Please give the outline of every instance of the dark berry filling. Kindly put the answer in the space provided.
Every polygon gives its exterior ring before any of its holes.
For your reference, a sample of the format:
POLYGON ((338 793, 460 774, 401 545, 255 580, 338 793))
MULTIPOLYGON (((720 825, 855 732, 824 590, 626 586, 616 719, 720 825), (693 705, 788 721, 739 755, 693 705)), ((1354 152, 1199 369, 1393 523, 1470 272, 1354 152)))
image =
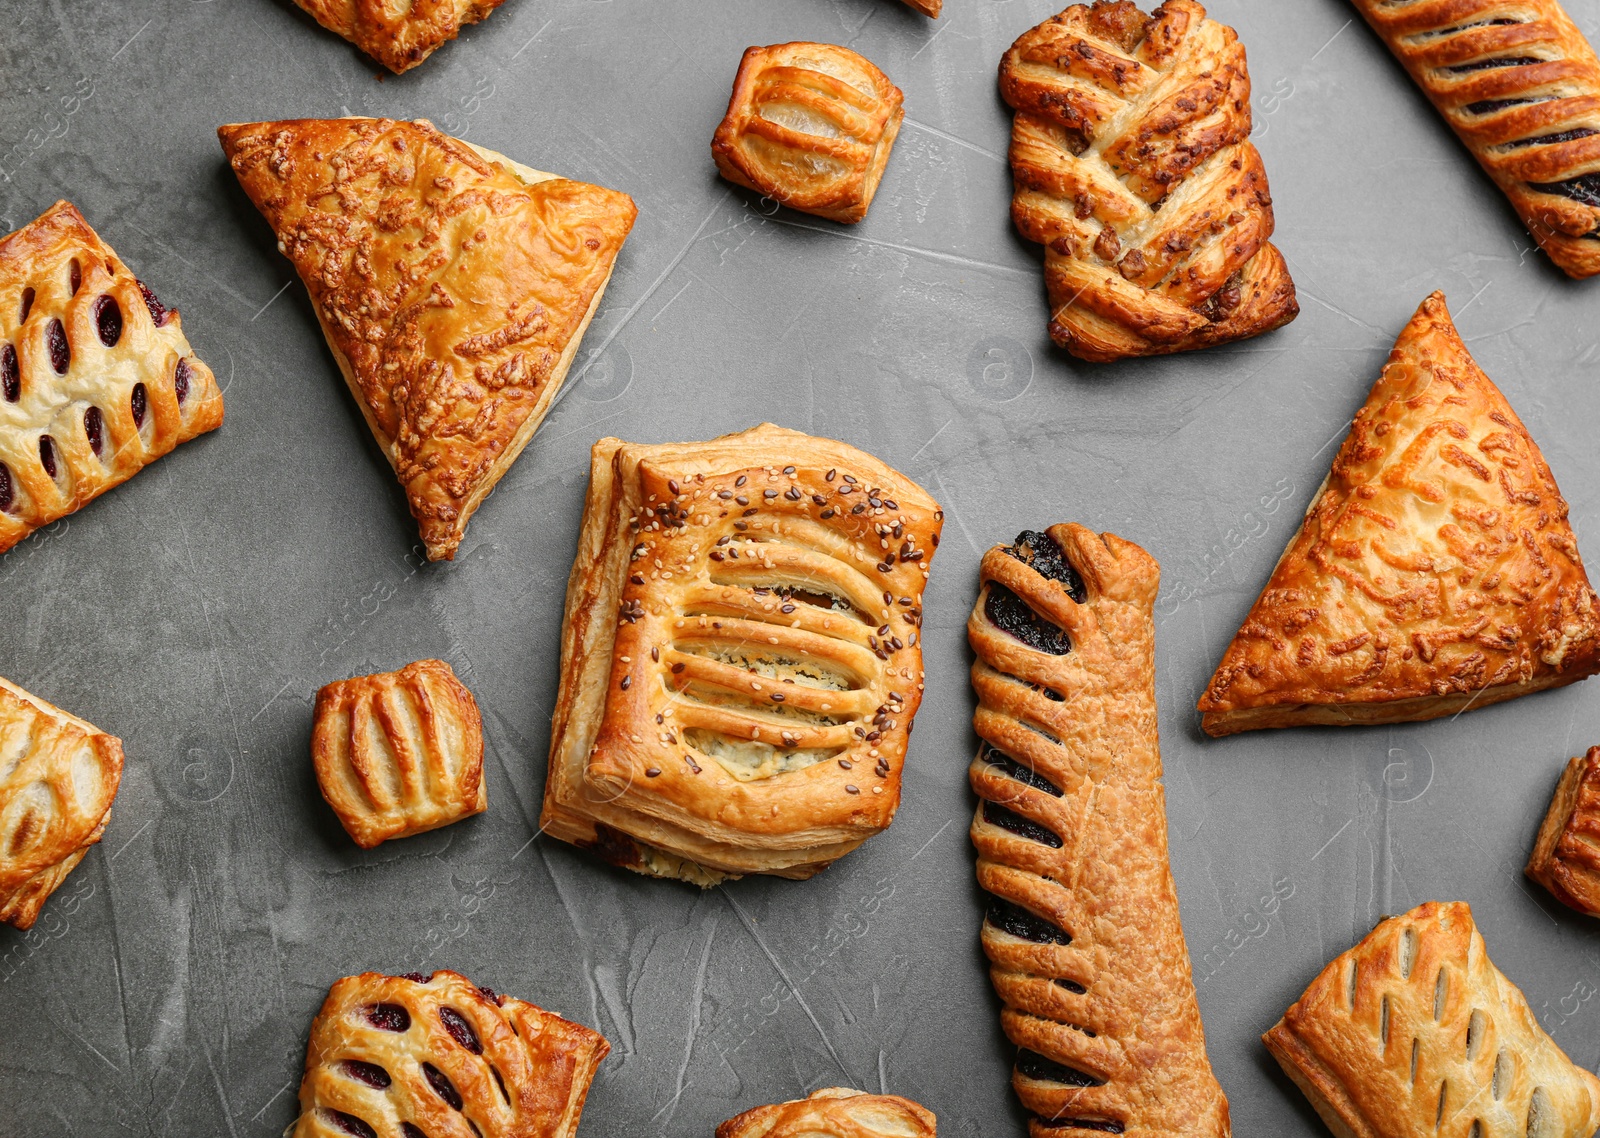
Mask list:
POLYGON ((1546 62, 1535 57, 1503 57, 1473 61, 1469 63, 1448 66, 1442 69, 1452 73, 1468 73, 1491 69, 1526 66, 1546 62))
POLYGON ((1584 138, 1600 133, 1591 128, 1576 128, 1569 130, 1520 140, 1505 144, 1510 148, 1519 148, 1536 145, 1552 145, 1584 138))
POLYGON ((1081 995, 1086 994, 1087 990, 1083 985, 1075 981, 1064 978, 1056 978, 1053 983, 1075 994, 1081 995))
POLYGON ((39 444, 40 462, 48 477, 54 479, 57 475, 57 466, 53 439, 48 434, 40 436, 39 444))
POLYGON ((155 325, 159 327, 164 326, 170 317, 170 312, 149 288, 142 281, 138 281, 138 286, 155 325))
POLYGON ((105 346, 110 347, 115 346, 120 339, 123 327, 123 321, 120 307, 115 299, 109 295, 102 295, 94 301, 94 315, 99 336, 105 346))
POLYGON ((131 394, 131 411, 136 426, 141 428, 147 411, 148 401, 147 389, 144 384, 141 382, 136 384, 131 394))
POLYGON ((70 349, 62 322, 58 319, 52 319, 47 329, 47 344, 52 367, 58 375, 65 374, 70 366, 71 356, 70 349))
POLYGON ((69 267, 69 280, 70 292, 73 296, 79 291, 82 281, 82 272, 80 263, 77 258, 73 258, 69 267))
POLYGON ((985 742, 980 752, 984 762, 1001 770, 1012 779, 1056 797, 1062 797, 1064 792, 1048 779, 985 742))
POLYGON ((1550 183, 1529 183, 1531 188, 1538 191, 1564 196, 1587 206, 1600 207, 1600 172, 1595 172, 1562 182, 1550 183))
POLYGON ((17 402, 20 397, 20 370, 16 349, 10 343, 0 346, 0 386, 7 402, 17 402))
POLYGON ((1006 553, 1028 565, 1041 575, 1061 583, 1074 601, 1081 604, 1087 600, 1087 590, 1081 578, 1067 559, 1063 550, 1049 534, 1035 531, 1022 531, 1011 546, 1005 547, 1006 553))
POLYGON ((189 394, 192 375, 192 369, 186 359, 180 359, 175 370, 174 381, 174 389, 177 402, 181 405, 185 402, 189 394))
POLYGON ((1064 844, 1062 838, 1051 829, 995 803, 986 801, 983 806, 983 814, 985 821, 1024 838, 1058 849, 1064 844))
POLYGON ((346 1060, 341 1063, 342 1072, 348 1077, 376 1089, 386 1089, 391 1085, 392 1079, 388 1072, 379 1065, 359 1060, 346 1060))
POLYGON ((475 1054, 482 1054, 483 1046, 477 1034, 470 1023, 455 1009, 443 1006, 439 1011, 440 1020, 447 1031, 458 1044, 475 1054))
POLYGON ((9 511, 14 501, 14 488, 10 469, 4 464, 0 462, 0 511, 9 511))
POLYGON ((447 1075, 431 1064, 424 1062, 421 1067, 426 1079, 435 1092, 453 1109, 457 1111, 462 1110, 463 1102, 461 1095, 447 1075))
POLYGON ((19 313, 19 323, 26 321, 34 302, 36 293, 32 287, 27 287, 22 291, 19 313))
POLYGON ((1042 1126, 1049 1129, 1078 1130, 1118 1134, 1124 1133, 1123 1123, 1113 1120, 1077 1119, 1046 1119, 1040 1116, 1035 1116, 1035 1120, 1042 1126))
POLYGON ((104 443, 104 424, 102 412, 96 407, 90 407, 85 411, 84 422, 86 435, 91 449, 97 457, 101 455, 104 443))
POLYGON ((1023 1049, 1018 1052, 1015 1065, 1017 1071, 1026 1077, 1037 1080, 1054 1082, 1077 1087, 1091 1087, 1103 1085, 1105 1081, 1087 1073, 1058 1062, 1034 1051, 1023 1049))
POLYGON ((427 1138, 427 1135, 420 1128, 409 1122, 402 1122, 401 1127, 403 1138, 427 1138))
POLYGON ((487 999, 494 1003, 498 1006, 502 1006, 504 998, 497 993, 492 988, 481 986, 477 990, 487 999))
POLYGON ((366 1009, 366 1019, 374 1026, 384 1030, 398 1033, 407 1031, 411 1024, 411 1017, 405 1008, 395 1004, 379 1003, 366 1009))
POLYGON ((356 1138, 378 1138, 376 1131, 362 1119, 341 1111, 326 1109, 326 1115, 337 1129, 356 1138))
POLYGON ((998 898, 991 898, 986 915, 988 922, 1008 934, 1040 944, 1053 943, 1067 946, 1071 943, 1071 936, 1057 925, 1018 906, 998 898))
POLYGON ((417 983, 428 983, 431 977, 419 972, 407 972, 400 975, 400 979, 405 979, 417 983))
POLYGON ((1062 629, 1040 616, 1011 590, 996 582, 990 582, 984 612, 993 625, 1034 649, 1054 655, 1063 655, 1071 652, 1071 640, 1062 629))

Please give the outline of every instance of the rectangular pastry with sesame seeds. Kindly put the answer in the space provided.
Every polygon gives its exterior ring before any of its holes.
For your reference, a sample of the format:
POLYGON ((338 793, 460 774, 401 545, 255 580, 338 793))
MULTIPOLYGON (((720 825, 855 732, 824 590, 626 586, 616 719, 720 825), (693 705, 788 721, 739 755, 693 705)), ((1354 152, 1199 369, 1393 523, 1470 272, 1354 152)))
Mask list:
POLYGON ((748 872, 807 878, 889 825, 898 804, 908 737, 922 692, 921 597, 944 517, 936 502, 910 479, 846 444, 765 424, 708 442, 646 446, 602 438, 592 449, 591 478, 563 625, 561 682, 555 716, 541 827, 551 834, 637 872, 709 885, 748 872))

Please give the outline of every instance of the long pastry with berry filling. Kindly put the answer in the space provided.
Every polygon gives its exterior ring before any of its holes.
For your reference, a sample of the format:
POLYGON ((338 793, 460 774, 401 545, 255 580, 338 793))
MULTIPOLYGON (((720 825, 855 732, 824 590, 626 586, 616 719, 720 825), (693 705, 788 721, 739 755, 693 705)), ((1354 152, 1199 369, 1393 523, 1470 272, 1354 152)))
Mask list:
POLYGON ((756 1107, 718 1125, 715 1138, 936 1138, 936 1119, 932 1112, 912 1101, 899 1096, 869 1093, 849 1088, 831 1087, 817 1090, 803 1099, 756 1107))
POLYGON ((1600 916, 1600 746, 1591 747, 1586 755, 1572 758, 1563 771, 1525 870, 1527 876, 1545 886, 1554 897, 1570 907, 1591 916, 1600 916))
POLYGON ((1018 1049, 1012 1078, 1035 1138, 1064 1138, 1096 1132, 1222 1138, 1230 1133, 1228 1103, 1210 1068, 1169 861, 1155 705, 1153 612, 1160 567, 1143 549, 1116 536, 1065 523, 989 550, 981 560, 979 597, 967 625, 976 659, 970 675, 980 703, 972 721, 981 742, 969 779, 980 802, 971 827, 979 883, 989 898, 981 937, 1002 1006, 1002 1027, 1018 1049))
POLYGON ((1504 191, 1537 244, 1570 276, 1581 279, 1600 273, 1600 58, 1557 0, 1354 0, 1355 4, 1496 184, 1504 191))

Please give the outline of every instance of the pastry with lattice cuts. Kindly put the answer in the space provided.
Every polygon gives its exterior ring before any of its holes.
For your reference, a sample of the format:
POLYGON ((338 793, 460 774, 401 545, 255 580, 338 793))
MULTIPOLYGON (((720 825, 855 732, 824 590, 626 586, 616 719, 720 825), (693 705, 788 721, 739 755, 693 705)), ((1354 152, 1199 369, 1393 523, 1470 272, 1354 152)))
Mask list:
POLYGON ((1600 746, 1590 748, 1586 755, 1571 759, 1561 777, 1526 867, 1527 875, 1544 886, 1557 899, 1572 908, 1592 916, 1600 916, 1600 746))
POLYGON ((282 249, 306 283, 330 348, 371 429, 405 491, 430 559, 453 559, 471 515, 531 439, 567 374, 637 212, 626 194, 542 173, 443 134, 424 121, 348 118, 225 125, 218 131, 240 183, 274 229, 282 249))
POLYGON ((715 1138, 936 1138, 936 1120, 932 1112, 912 1101, 899 1096, 868 1093, 850 1088, 833 1087, 820 1089, 803 1099, 754 1108, 718 1125, 715 1138))
POLYGON ((26 930, 34 924, 46 900, 102 837, 121 778, 123 754, 120 740, 0 678, 0 920, 26 930))
POLYGON ((1584 679, 1600 669, 1600 604, 1590 586, 1568 519, 1568 508, 1536 444, 1496 386, 1476 365, 1457 333, 1440 292, 1423 302, 1400 337, 1306 515, 1199 702, 1204 729, 1214 736, 1265 727, 1385 723, 1430 719, 1584 679))
POLYGON ((1053 340, 1081 359, 1100 362, 1183 351, 1254 336, 1288 323, 1299 311, 1283 255, 1269 242, 1274 225, 1266 172, 1251 142, 1250 84, 1243 47, 1232 29, 1210 19, 1195 0, 1168 0, 1148 16, 1128 0, 1098 0, 1074 5, 1019 37, 1000 65, 1000 91, 1015 113, 1010 154, 1014 180, 1012 217, 1023 236, 1044 246, 1053 340))
POLYGON ((372 972, 336 980, 312 1026, 299 1098, 301 1114, 291 1133, 297 1138, 574 1138, 591 1079, 610 1046, 598 1033, 529 1003, 474 986, 467 978, 450 970, 392 977, 372 972))
POLYGON ((987 909, 981 934, 1007 1037, 1018 1047, 1012 1080, 1035 1138, 1098 1132, 1226 1138, 1230 1131, 1228 1103, 1209 1065, 1169 860, 1155 704, 1153 611, 1160 567, 1142 548, 1115 536, 1064 523, 988 550, 981 561, 979 597, 967 625, 978 706, 972 722, 981 742, 968 776, 980 803, 970 828, 987 909))
POLYGON ((1388 0, 1354 0, 1357 7, 1512 204, 1536 242, 1564 272, 1577 279, 1600 274, 1600 98, 1600 58, 1557 0, 1419 0, 1399 5, 1388 0))
POLYGON ((936 503, 910 479, 851 446, 766 424, 706 442, 649 446, 603 438, 593 447, 589 490, 565 607, 560 681, 541 824, 544 831, 638 872, 708 884, 749 872, 807 878, 889 825, 897 807, 909 733, 922 693, 921 596, 944 518, 936 503))
POLYGON ((35 530, 65 517, 185 442, 221 425, 224 401, 210 369, 192 353, 176 309, 168 309, 128 269, 70 202, 60 201, 34 221, 0 239, 0 552, 10 548, 35 530))
POLYGON ((846 224, 863 219, 880 181, 904 115, 902 94, 875 65, 849 49, 822 43, 800 42, 746 49, 737 74, 726 115, 711 141, 714 159, 723 177, 795 209, 846 224))
POLYGON ((463 26, 484 20, 505 0, 410 0, 400 5, 388 0, 294 0, 323 27, 349 41, 391 71, 399 75, 422 62, 437 49, 458 36, 463 26))
POLYGON ((1522 994, 1490 961, 1467 904, 1428 902, 1403 915, 1384 920, 1356 946, 1333 960, 1262 1040, 1335 1135, 1345 1138, 1589 1138, 1600 1125, 1600 1079, 1575 1065, 1542 1030, 1522 994))
POLYGON ((432 830, 484 811, 486 806, 481 719, 474 697, 444 661, 431 659, 414 662, 398 671, 358 677, 325 685, 317 694, 312 741, 313 759, 320 789, 354 842, 367 849, 387 840, 432 830))

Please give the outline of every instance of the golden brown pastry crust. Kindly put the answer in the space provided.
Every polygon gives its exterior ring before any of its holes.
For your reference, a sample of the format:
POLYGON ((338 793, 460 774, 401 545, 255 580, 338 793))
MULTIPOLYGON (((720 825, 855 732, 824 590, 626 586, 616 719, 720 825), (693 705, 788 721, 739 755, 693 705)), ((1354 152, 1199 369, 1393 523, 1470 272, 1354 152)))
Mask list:
POLYGON ((1571 759, 1564 770, 1526 866, 1526 875, 1543 885, 1559 901, 1590 916, 1600 916, 1600 746, 1590 748, 1586 755, 1571 759))
POLYGON ((166 309, 138 280, 68 201, 59 201, 36 220, 0 239, 0 532, 0 553, 36 530, 70 514, 183 443, 221 424, 224 401, 210 369, 191 352, 177 310, 166 309))
POLYGON ((746 49, 735 80, 726 115, 714 134, 711 151, 722 176, 795 209, 846 224, 863 219, 880 181, 904 115, 902 93, 874 64, 847 48, 822 43, 798 42, 746 49))
POLYGON ((267 218, 310 293, 334 356, 406 493, 431 559, 452 559, 470 516, 531 438, 563 381, 637 211, 628 195, 540 173, 446 136, 426 122, 353 118, 224 125, 218 135, 243 188, 267 218))
POLYGON ((1478 368, 1453 326, 1441 292, 1425 300, 1403 332, 1306 515, 1199 702, 1205 731, 1219 736, 1255 728, 1318 724, 1385 723, 1434 718, 1580 680, 1600 669, 1600 603, 1590 587, 1568 519, 1568 508, 1536 444, 1494 383, 1478 368))
POLYGON ((486 807, 481 718, 473 696, 444 661, 427 658, 398 670, 330 683, 317 692, 311 751, 320 789, 353 840, 363 848, 372 848, 384 841, 436 829, 483 811, 486 807))
POLYGON ((1541 1029, 1520 991, 1491 963, 1466 903, 1427 902, 1406 914, 1383 921, 1356 946, 1333 960, 1262 1040, 1338 1138, 1497 1138, 1502 1135, 1589 1138, 1600 1125, 1600 1079, 1575 1065, 1541 1029))
POLYGON ((819 1089, 803 1099, 753 1108, 718 1125, 715 1138, 936 1138, 936 1120, 933 1112, 906 1098, 890 1095, 875 1095, 849 1088, 835 1087, 819 1089))
POLYGON ((942 12, 942 0, 902 0, 906 4, 924 15, 937 18, 942 12))
POLYGON ((120 781, 124 757, 120 740, 0 678, 0 919, 20 929, 30 929, 48 897, 102 836, 120 781))
POLYGON ((298 5, 327 29, 343 37, 397 75, 417 65, 445 43, 456 38, 463 26, 483 20, 505 0, 409 0, 401 6, 390 0, 294 0, 298 5))
POLYGON ((394 977, 370 972, 336 981, 312 1026, 299 1098, 301 1113, 292 1133, 295 1138, 346 1138, 362 1132, 336 1117, 336 1111, 360 1122, 382 1138, 405 1138, 404 1123, 434 1138, 573 1138, 593 1074, 610 1047, 599 1034, 530 1003, 477 988, 461 974, 440 970, 427 979, 417 975, 394 977))
POLYGON ((745 872, 807 878, 889 824, 896 809, 909 731, 921 697, 921 595, 943 520, 937 504, 914 482, 854 447, 767 424, 707 442, 648 446, 603 439, 593 449, 589 493, 566 601, 561 672, 542 822, 545 831, 640 872, 710 884, 745 872))
POLYGON ((1250 85, 1244 50, 1233 30, 1210 19, 1194 0, 1167 0, 1148 17, 1128 0, 1097 0, 1093 5, 1075 4, 1019 37, 999 67, 1001 92, 1015 113, 1010 155, 1014 178, 1013 220, 1024 237, 1044 245, 1053 340, 1079 358, 1097 362, 1190 350, 1261 334, 1287 323, 1299 313, 1293 285, 1280 252, 1268 241, 1275 227, 1266 175, 1251 134, 1250 85))
POLYGON ((1169 861, 1155 705, 1153 610, 1160 568, 1144 550, 1126 540, 1067 523, 988 551, 980 563, 981 592, 967 626, 979 705, 972 722, 983 743, 969 771, 980 805, 971 827, 979 883, 990 897, 982 934, 1007 1036, 1020 1050, 1012 1079, 1036 1138, 1110 1130, 1132 1135, 1226 1136, 1231 1132, 1227 1100, 1210 1070, 1169 861))
POLYGON ((1564 272, 1577 279, 1600 274, 1600 59, 1557 0, 1420 0, 1400 5, 1384 0, 1354 0, 1356 6, 1513 205, 1536 242, 1564 272))

